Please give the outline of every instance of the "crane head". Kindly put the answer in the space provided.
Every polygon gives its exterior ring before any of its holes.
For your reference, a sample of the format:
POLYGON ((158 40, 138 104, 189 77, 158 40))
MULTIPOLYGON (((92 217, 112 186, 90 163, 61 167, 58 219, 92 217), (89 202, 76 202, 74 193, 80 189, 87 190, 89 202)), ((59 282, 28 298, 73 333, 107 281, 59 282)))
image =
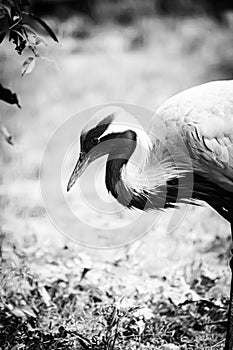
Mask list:
POLYGON ((149 150, 150 146, 150 142, 146 136, 145 138, 146 133, 141 135, 142 130, 135 130, 135 119, 132 124, 132 116, 121 107, 107 107, 97 112, 85 126, 81 133, 80 140, 80 151, 79 158, 70 177, 67 187, 68 192, 88 166, 90 164, 95 160, 103 156, 108 154, 118 158, 124 158, 126 159, 130 157, 136 147, 136 144, 141 142, 145 144, 146 150, 149 150), (124 153, 127 148, 128 150, 128 155, 124 153), (131 123, 129 122, 131 117, 131 123))

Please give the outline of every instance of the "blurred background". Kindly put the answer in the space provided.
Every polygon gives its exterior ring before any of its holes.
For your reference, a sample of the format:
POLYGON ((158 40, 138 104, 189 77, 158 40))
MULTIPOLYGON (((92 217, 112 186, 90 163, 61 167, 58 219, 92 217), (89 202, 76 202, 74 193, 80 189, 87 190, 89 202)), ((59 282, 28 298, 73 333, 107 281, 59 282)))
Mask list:
MULTIPOLYGON (((22 109, 1 103, 1 119, 13 135, 15 142, 14 148, 0 140, 0 166, 1 240, 5 242, 6 249, 12 250, 12 244, 37 260, 29 259, 31 271, 39 273, 43 269, 40 264, 65 247, 76 252, 72 257, 80 255, 87 266, 104 261, 116 262, 130 257, 129 270, 136 266, 139 277, 146 273, 150 277, 175 275, 176 271, 181 271, 182 276, 188 284, 202 274, 210 281, 216 281, 210 285, 219 286, 222 295, 228 297, 229 273, 227 266, 230 246, 230 229, 228 224, 209 208, 188 208, 184 218, 175 232, 167 234, 167 226, 170 219, 170 212, 164 213, 156 227, 134 245, 104 252, 78 246, 61 235, 48 219, 41 196, 39 178, 40 164, 45 146, 55 130, 67 119, 83 109, 106 103, 123 102, 138 104, 154 110, 170 96, 184 89, 212 80, 233 78, 233 6, 230 0, 97 0, 32 0, 32 11, 46 20, 59 38, 59 43, 53 43, 40 28, 36 28, 49 45, 40 47, 42 57, 31 74, 20 77, 21 66, 27 57, 27 49, 20 57, 12 49, 12 44, 6 41, 1 45, 0 60, 1 83, 17 92, 22 109)), ((137 284, 146 282, 141 279, 137 284)), ((72 162, 68 171, 72 170, 72 162)))
MULTIPOLYGON (((1 103, 1 113, 3 121, 11 131, 17 145, 13 148, 1 142, 1 184, 0 188, 2 213, 2 232, 12 235, 20 242, 34 234, 40 240, 48 239, 63 242, 63 238, 47 218, 40 193, 39 178, 40 164, 45 146, 57 127, 68 118, 83 109, 104 103, 123 102, 138 104, 154 110, 170 96, 186 88, 212 80, 232 78, 233 70, 233 16, 231 1, 153 0, 120 0, 116 1, 88 0, 79 1, 63 0, 38 1, 34 0, 32 4, 32 11, 45 19, 59 38, 60 43, 53 43, 42 30, 41 34, 48 42, 48 46, 41 46, 42 58, 31 74, 20 77, 21 65, 27 55, 27 51, 20 56, 13 52, 10 44, 6 42, 2 45, 0 57, 1 82, 18 93, 22 109, 1 103)), ((189 208, 185 218, 172 237, 166 235, 166 218, 171 213, 165 213, 159 227, 143 240, 138 258, 144 255, 144 246, 152 251, 144 261, 145 268, 159 271, 164 268, 169 270, 169 260, 174 259, 182 264, 200 252, 200 259, 204 259, 203 251, 217 237, 221 237, 223 246, 228 245, 229 226, 220 217, 208 208, 189 208), (157 254, 161 255, 160 259, 156 259, 157 254), (179 261, 182 252, 182 262, 179 261)), ((68 172, 72 170, 73 161, 68 172)))

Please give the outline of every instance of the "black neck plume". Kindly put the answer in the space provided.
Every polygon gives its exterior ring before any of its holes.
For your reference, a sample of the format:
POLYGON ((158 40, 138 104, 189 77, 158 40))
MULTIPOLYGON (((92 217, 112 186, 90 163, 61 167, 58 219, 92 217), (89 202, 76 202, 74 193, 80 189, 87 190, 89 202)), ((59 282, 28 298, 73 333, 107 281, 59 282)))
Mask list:
POLYGON ((117 200, 121 204, 129 208, 136 208, 141 210, 160 209, 176 206, 172 203, 176 203, 178 191, 178 179, 174 179, 169 183, 163 185, 158 188, 137 190, 124 184, 122 177, 122 173, 123 167, 127 165, 128 161, 135 149, 136 145, 136 133, 130 130, 126 131, 127 132, 108 135, 106 140, 111 139, 111 143, 113 146, 108 158, 106 168, 106 175, 105 180, 107 189, 117 200))
POLYGON ((110 140, 111 144, 111 149, 108 158, 106 168, 106 175, 105 180, 107 189, 122 205, 127 206, 131 200, 132 195, 129 190, 124 184, 122 180, 121 175, 123 167, 127 165, 129 159, 136 148, 137 136, 135 132, 131 130, 126 131, 121 133, 114 133, 106 136, 101 142, 110 140))

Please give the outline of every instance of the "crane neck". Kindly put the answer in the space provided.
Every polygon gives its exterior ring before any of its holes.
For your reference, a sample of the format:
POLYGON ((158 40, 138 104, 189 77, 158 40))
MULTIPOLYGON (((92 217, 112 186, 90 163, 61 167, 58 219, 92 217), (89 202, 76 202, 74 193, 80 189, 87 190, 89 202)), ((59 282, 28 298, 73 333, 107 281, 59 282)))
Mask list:
POLYGON ((123 169, 127 164, 128 160, 124 159, 108 159, 106 167, 106 176, 105 180, 107 189, 117 200, 121 204, 129 208, 135 208, 141 210, 160 209, 169 208, 174 208, 177 201, 179 182, 178 177, 168 181, 168 182, 163 185, 157 186, 153 188, 148 187, 148 188, 143 187, 142 189, 135 189, 124 182, 122 175, 123 169))
POLYGON ((123 172, 130 158, 135 150, 138 140, 138 136, 132 129, 125 132, 111 135, 111 144, 114 146, 110 152, 107 160, 105 181, 107 190, 114 196, 119 203, 129 208, 136 208, 141 210, 160 209, 171 207, 174 207, 173 203, 176 203, 177 199, 179 181, 178 180, 178 176, 171 176, 168 181, 161 182, 161 179, 156 178, 151 184, 141 184, 136 188, 124 180, 123 172), (114 145, 114 139, 119 141, 114 145))

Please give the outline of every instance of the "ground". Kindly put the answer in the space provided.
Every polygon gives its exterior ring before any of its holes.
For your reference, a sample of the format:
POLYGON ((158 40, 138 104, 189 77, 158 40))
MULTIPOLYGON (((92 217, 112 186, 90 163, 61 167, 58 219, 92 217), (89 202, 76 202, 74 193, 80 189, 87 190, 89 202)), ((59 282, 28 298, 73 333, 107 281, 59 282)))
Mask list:
MULTIPOLYGON (((156 225, 148 234, 130 245, 114 249, 93 249, 75 244, 59 232, 48 218, 40 192, 39 180, 40 164, 45 146, 56 128, 71 116, 85 108, 115 101, 138 104, 154 110, 168 97, 181 90, 206 81, 232 77, 232 40, 230 28, 220 26, 207 18, 173 19, 147 18, 126 28, 111 24, 93 26, 86 24, 86 38, 80 38, 74 30, 75 18, 58 26, 62 45, 51 45, 42 50, 49 60, 41 60, 32 74, 20 78, 20 63, 25 59, 12 54, 7 43, 1 54, 2 81, 18 92, 23 107, 21 111, 2 104, 1 109, 2 118, 15 137, 15 148, 2 144, 0 196, 2 209, 1 254, 0 347, 5 350, 12 349, 208 349, 222 349, 225 331, 230 279, 228 264, 230 245, 230 229, 228 224, 208 207, 194 207, 184 208, 177 215, 182 219, 175 231, 168 229, 172 212, 163 213, 156 225)), ((89 232, 81 232, 80 236, 85 237, 89 232)), ((105 222, 100 214, 96 219, 105 222)), ((67 174, 72 170, 71 162, 67 174)))

